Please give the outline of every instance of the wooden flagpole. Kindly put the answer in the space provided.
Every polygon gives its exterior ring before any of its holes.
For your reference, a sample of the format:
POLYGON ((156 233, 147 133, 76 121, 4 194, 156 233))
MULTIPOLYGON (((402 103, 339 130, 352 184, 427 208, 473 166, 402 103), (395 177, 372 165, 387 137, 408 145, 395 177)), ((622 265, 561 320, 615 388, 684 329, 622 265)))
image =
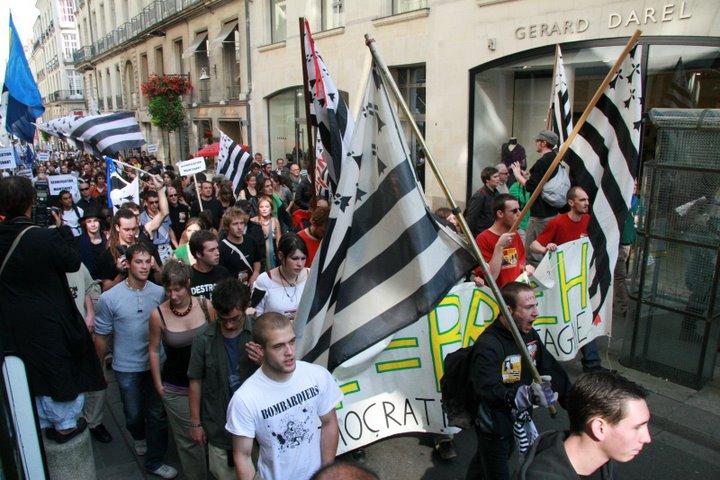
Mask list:
MULTIPOLYGON (((372 54, 373 58, 391 91, 394 95, 400 108, 404 113, 425 153, 427 163, 431 168, 453 211, 466 238, 472 253, 480 265, 489 286, 498 303, 503 317, 507 320, 508 328, 511 333, 525 365, 531 372, 534 382, 542 383, 539 373, 514 321, 507 305, 503 299, 500 290, 490 272, 489 266, 484 259, 465 219, 452 196, 448 187, 418 127, 393 78, 384 62, 380 56, 374 40, 369 34, 365 34, 366 43, 372 54)), ((554 416, 556 412, 554 405, 549 405, 549 411, 554 416)))
POLYGON ((300 17, 299 19, 301 58, 302 71, 303 77, 303 87, 305 108, 306 126, 308 141, 307 157, 308 161, 308 172, 310 180, 313 186, 312 191, 313 199, 316 194, 315 176, 316 172, 316 167, 315 148, 311 118, 310 103, 312 99, 311 93, 308 89, 308 77, 306 57, 307 53, 305 50, 305 17, 300 17))
POLYGON ((559 53, 559 44, 556 44, 555 54, 553 66, 553 72, 551 80, 551 89, 550 100, 547 112, 546 119, 546 129, 550 130, 552 127, 552 118, 551 114, 554 100, 555 92, 555 81, 557 73, 557 68, 559 53))
POLYGON ((619 69, 621 64, 634 46, 641 34, 641 30, 636 30, 627 43, 623 50, 588 104, 585 110, 573 129, 571 133, 559 149, 555 158, 534 190, 530 198, 518 216, 509 233, 516 232, 521 222, 541 193, 544 185, 553 175, 558 165, 564 157, 573 141, 578 134, 580 129, 584 124, 595 106, 603 94, 605 90, 619 69))
POLYGON ((201 212, 204 210, 202 202, 200 186, 198 185, 197 180, 196 174, 193 174, 193 180, 195 187, 197 195, 197 197, 199 205, 199 211, 201 212))

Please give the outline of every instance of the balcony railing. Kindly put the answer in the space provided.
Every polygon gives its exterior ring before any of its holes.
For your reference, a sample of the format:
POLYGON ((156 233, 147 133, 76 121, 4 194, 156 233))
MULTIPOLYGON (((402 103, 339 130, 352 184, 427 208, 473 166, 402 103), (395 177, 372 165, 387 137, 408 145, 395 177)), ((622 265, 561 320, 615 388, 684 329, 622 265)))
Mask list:
POLYGON ((73 55, 73 59, 76 64, 83 62, 89 62, 94 54, 95 50, 95 45, 91 46, 85 46, 81 47, 75 51, 73 55))
POLYGON ((123 105, 122 96, 120 95, 116 95, 115 97, 116 107, 118 110, 123 109, 123 105))
MULTIPOLYGON (((184 9, 202 2, 204 0, 157 0, 144 8, 142 12, 114 30, 95 42, 93 46, 95 48, 90 52, 92 56, 99 55, 117 46, 138 36, 143 32, 152 28, 157 24, 184 9)), ((75 62, 85 60, 89 57, 85 57, 75 62)))
POLYGON ((200 86, 194 91, 196 95, 194 95, 196 103, 208 103, 210 96, 210 86, 208 85, 209 81, 200 81, 200 86))
POLYGON ((46 98, 47 102, 62 101, 68 101, 66 100, 75 101, 81 101, 84 99, 82 91, 78 90, 60 90, 50 93, 46 98))

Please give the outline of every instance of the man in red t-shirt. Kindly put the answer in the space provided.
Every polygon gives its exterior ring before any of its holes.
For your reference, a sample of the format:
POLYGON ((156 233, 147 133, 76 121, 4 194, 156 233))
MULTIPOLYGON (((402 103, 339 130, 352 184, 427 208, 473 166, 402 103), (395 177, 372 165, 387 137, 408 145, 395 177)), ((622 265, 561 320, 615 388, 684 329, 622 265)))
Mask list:
POLYGON ((549 251, 554 252, 559 245, 587 236, 587 230, 590 218, 588 213, 589 207, 589 199, 588 194, 580 187, 576 186, 569 189, 567 193, 567 201, 570 208, 569 212, 558 215, 549 222, 541 233, 530 245, 530 249, 534 252, 543 255, 549 251))
POLYGON ((307 247, 308 251, 306 262, 306 267, 311 267, 313 259, 319 247, 321 241, 325 234, 327 221, 329 216, 329 207, 323 206, 321 205, 316 207, 312 212, 310 216, 310 226, 300 231, 298 234, 302 239, 307 247))
MULTIPOLYGON (((531 243, 530 248, 535 252, 544 255, 547 251, 554 252, 559 245, 575 240, 588 235, 587 230, 590 218, 589 212, 589 195, 580 187, 576 186, 568 189, 567 198, 570 211, 565 214, 560 214, 550 221, 540 235, 531 243)), ((580 348, 582 355, 581 361, 584 372, 607 370, 602 366, 596 340, 592 340, 580 348)))
MULTIPOLYGON (((492 206, 495 220, 491 227, 481 232, 476 238, 477 243, 485 261, 488 262, 489 269, 499 288, 508 283, 514 281, 524 272, 530 274, 534 273, 534 268, 526 264, 525 251, 522 240, 517 232, 513 233, 508 233, 517 217, 520 210, 518 200, 510 194, 499 194, 494 198, 492 206)), ((475 269, 475 276, 481 276, 481 269, 475 269)), ((480 279, 476 279, 477 284, 480 279)))

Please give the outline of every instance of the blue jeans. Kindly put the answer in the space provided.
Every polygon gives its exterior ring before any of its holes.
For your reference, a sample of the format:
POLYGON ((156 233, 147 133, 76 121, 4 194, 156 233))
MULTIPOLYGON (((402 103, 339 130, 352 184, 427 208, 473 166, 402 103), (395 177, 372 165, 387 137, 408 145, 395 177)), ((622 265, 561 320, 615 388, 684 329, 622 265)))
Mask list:
POLYGON ((145 458, 144 467, 148 470, 153 471, 163 464, 163 460, 168 446, 168 426, 166 414, 161 400, 154 388, 150 371, 140 372, 124 372, 114 371, 120 392, 127 429, 130 433, 134 440, 147 440, 147 452, 145 458))
POLYGON ((601 367, 601 361, 597 345, 596 339, 593 340, 584 345, 580 350, 582 354, 581 362, 584 369, 589 370, 595 369, 601 367))

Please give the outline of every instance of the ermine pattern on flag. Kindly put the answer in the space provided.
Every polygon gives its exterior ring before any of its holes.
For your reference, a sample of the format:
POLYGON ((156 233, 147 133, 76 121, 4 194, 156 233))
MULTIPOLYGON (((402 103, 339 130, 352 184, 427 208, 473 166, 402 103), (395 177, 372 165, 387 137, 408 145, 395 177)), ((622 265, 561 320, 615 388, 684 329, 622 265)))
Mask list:
POLYGON ((458 236, 437 223, 429 211, 416 178, 400 122, 391 105, 388 91, 374 68, 365 94, 350 150, 344 159, 338 188, 333 195, 328 228, 313 263, 300 304, 295 326, 298 337, 298 355, 332 370, 347 360, 413 322, 433 308, 454 284, 473 267, 475 262, 458 236))
POLYGON ((328 71, 322 57, 316 49, 312 36, 308 20, 306 18, 304 37, 305 58, 308 81, 306 91, 310 92, 311 98, 305 100, 310 102, 311 122, 318 128, 316 142, 321 145, 316 151, 316 191, 329 187, 333 192, 338 183, 343 160, 347 153, 353 133, 353 120, 350 116, 347 106, 328 71))
POLYGON ((216 174, 223 176, 232 182, 233 190, 236 198, 245 184, 244 178, 250 170, 251 160, 251 155, 249 150, 238 144, 230 137, 220 130, 220 148, 216 170, 216 174))
POLYGON ((572 131, 573 126, 568 86, 566 78, 562 54, 559 44, 556 47, 556 55, 555 76, 553 83, 553 90, 552 101, 550 106, 551 130, 558 134, 561 144, 566 140, 572 131))
POLYGON ((641 106, 642 91, 641 58, 641 46, 636 45, 624 61, 572 143, 565 158, 570 168, 575 185, 581 186, 589 195, 592 206, 588 234, 594 250, 590 268, 590 286, 589 291, 596 323, 603 321, 610 321, 612 309, 612 276, 618 253, 620 235, 628 213, 634 188, 634 178, 637 172, 642 111, 641 106))
POLYGON ((94 155, 106 155, 113 156, 123 149, 139 148, 146 142, 142 134, 134 112, 118 112, 114 113, 81 117, 72 115, 51 120, 38 126, 41 130, 65 140, 76 148, 81 148, 94 155))

